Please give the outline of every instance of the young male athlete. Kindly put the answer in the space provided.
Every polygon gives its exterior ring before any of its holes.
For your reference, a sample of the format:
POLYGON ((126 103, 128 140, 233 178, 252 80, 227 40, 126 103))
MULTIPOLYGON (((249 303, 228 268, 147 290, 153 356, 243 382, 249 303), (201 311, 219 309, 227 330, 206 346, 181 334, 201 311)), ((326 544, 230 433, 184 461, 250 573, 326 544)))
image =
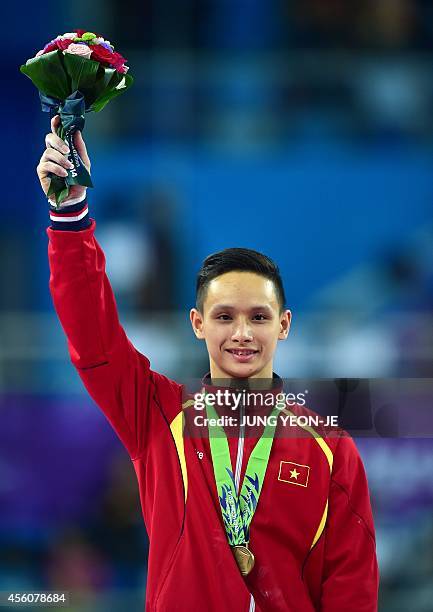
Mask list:
MULTIPOLYGON (((207 416, 210 436, 194 432, 194 398, 188 397, 183 386, 150 369, 149 361, 132 346, 119 322, 114 297, 105 272, 104 255, 94 236, 95 222, 89 218, 85 189, 75 185, 60 212, 50 206, 51 227, 47 231, 49 239, 50 287, 56 310, 66 335, 71 359, 90 395, 104 412, 129 453, 137 476, 144 519, 150 542, 145 608, 150 611, 271 612, 275 611, 372 612, 377 609, 378 576, 374 529, 366 478, 361 459, 351 438, 299 425, 291 436, 277 435, 280 427, 270 422, 248 435, 248 423, 217 425, 223 409, 214 400, 227 391, 261 387, 255 414, 273 415, 282 386, 272 367, 277 342, 288 336, 291 314, 286 308, 282 282, 277 268, 265 255, 246 249, 229 249, 206 258, 197 280, 197 303, 189 315, 195 335, 206 342, 211 372, 204 380, 202 421, 207 416), (264 393, 273 395, 273 405, 266 403, 264 393)), ((70 167, 64 142, 55 133, 56 117, 37 170, 44 193, 48 192, 50 172, 63 177, 70 167)), ((91 165, 80 132, 75 137, 76 147, 88 169, 91 165)), ((282 413, 289 416, 309 413, 300 406, 283 403, 282 413)), ((243 400, 232 413, 239 416, 245 408, 243 400)))

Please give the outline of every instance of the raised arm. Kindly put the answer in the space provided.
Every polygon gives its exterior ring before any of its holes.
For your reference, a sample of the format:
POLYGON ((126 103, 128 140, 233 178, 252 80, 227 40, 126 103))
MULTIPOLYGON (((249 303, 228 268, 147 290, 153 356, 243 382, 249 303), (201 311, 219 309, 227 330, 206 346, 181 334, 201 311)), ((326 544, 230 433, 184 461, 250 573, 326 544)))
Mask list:
MULTIPOLYGON (((50 288, 55 308, 67 338, 70 357, 89 393, 106 415, 127 449, 132 458, 139 456, 146 447, 155 416, 153 398, 161 385, 171 388, 173 393, 177 394, 177 385, 150 370, 149 361, 132 346, 119 322, 115 299, 105 271, 105 258, 101 248, 94 236, 95 222, 89 218, 85 187, 73 186, 68 200, 63 203, 60 212, 50 206, 51 227, 47 231, 49 239, 50 288)), ((46 147, 37 169, 43 192, 47 194, 50 180, 49 173, 65 176, 68 161, 64 143, 55 133, 57 118, 52 120, 52 132, 46 136, 46 147)), ((78 132, 75 136, 75 144, 86 166, 90 169, 90 162, 82 135, 78 132)))

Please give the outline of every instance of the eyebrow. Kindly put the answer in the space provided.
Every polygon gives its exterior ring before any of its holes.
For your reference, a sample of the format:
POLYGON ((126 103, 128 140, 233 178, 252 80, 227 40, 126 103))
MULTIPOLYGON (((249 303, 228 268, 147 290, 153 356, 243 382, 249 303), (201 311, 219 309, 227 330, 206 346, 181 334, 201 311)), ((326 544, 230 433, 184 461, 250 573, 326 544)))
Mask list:
MULTIPOLYGON (((232 305, 226 304, 217 304, 213 306, 212 306, 210 310, 212 312, 219 310, 223 310, 232 311, 236 308, 232 305)), ((267 305, 256 305, 250 308, 251 311, 266 311, 272 314, 273 310, 270 306, 266 304, 267 305)))

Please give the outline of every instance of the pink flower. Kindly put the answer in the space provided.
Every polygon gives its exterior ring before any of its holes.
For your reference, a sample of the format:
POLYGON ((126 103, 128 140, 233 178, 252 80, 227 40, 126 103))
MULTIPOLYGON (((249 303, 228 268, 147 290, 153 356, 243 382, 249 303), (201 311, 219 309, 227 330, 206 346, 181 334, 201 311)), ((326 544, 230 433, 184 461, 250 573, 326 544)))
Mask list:
POLYGON ((63 52, 68 53, 69 53, 83 57, 89 60, 92 53, 92 49, 90 48, 85 44, 77 44, 73 43, 68 46, 68 48, 63 52))
POLYGON ((77 37, 77 33, 75 32, 68 32, 60 36, 61 39, 70 39, 72 40, 77 37))

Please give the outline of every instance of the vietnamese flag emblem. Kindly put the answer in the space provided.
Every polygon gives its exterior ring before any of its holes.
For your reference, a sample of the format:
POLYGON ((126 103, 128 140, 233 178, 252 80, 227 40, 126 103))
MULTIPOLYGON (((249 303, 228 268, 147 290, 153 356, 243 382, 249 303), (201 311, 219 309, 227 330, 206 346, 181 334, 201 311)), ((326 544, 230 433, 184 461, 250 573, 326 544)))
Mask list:
POLYGON ((300 486, 307 487, 309 478, 310 466, 299 464, 292 462, 284 461, 280 461, 280 467, 279 471, 278 480, 292 484, 300 486))

